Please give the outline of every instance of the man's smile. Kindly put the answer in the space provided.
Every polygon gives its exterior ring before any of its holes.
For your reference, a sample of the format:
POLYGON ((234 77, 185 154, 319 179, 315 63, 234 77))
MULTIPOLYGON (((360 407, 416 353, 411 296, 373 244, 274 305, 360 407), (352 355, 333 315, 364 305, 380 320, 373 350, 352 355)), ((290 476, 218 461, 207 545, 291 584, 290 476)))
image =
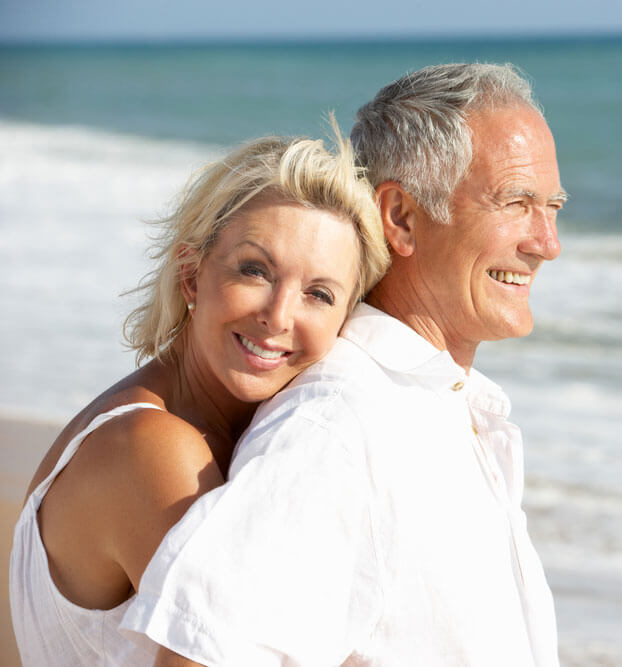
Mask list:
POLYGON ((531 279, 531 275, 508 271, 488 270, 487 272, 489 276, 495 280, 508 284, 526 285, 530 283, 531 279))

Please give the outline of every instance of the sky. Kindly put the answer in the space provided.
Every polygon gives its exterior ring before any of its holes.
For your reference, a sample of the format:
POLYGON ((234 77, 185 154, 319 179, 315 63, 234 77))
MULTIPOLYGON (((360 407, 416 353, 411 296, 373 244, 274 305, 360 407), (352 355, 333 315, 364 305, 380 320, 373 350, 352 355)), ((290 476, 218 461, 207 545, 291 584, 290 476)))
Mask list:
POLYGON ((307 0, 303 2, 291 0, 113 0, 94 2, 87 0, 0 0, 0 41, 167 40, 196 40, 214 38, 272 38, 391 37, 417 35, 480 35, 598 33, 622 33, 622 0, 375 0, 307 0))

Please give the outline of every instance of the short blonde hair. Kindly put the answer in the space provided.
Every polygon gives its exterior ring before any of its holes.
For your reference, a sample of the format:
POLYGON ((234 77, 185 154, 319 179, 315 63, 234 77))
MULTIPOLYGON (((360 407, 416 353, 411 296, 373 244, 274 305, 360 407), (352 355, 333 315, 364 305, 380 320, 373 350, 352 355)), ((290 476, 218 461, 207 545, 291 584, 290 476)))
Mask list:
POLYGON ((343 139, 335 125, 335 151, 326 150, 322 141, 299 138, 266 137, 245 144, 220 161, 204 168, 195 174, 182 194, 179 204, 172 215, 157 222, 160 229, 152 257, 159 261, 156 269, 147 275, 131 293, 143 294, 143 303, 130 313, 125 322, 123 331, 129 346, 137 351, 137 364, 149 357, 160 358, 184 328, 189 318, 186 303, 180 287, 180 272, 184 248, 191 248, 195 271, 217 241, 223 228, 259 197, 299 204, 305 207, 327 211, 352 221, 358 236, 360 251, 360 270, 351 305, 361 299, 383 276, 389 265, 389 256, 373 191, 361 168, 355 166, 353 151, 349 141, 343 139))

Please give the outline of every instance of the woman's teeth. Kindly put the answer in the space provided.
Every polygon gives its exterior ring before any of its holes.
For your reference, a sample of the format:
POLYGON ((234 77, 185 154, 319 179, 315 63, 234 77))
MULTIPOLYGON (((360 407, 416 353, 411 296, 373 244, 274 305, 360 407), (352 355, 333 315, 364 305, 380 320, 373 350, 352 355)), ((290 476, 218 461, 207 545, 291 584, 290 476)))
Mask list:
POLYGON ((238 337, 243 346, 247 349, 252 353, 264 359, 276 359, 282 357, 287 353, 285 351, 267 350, 260 347, 255 344, 240 334, 238 337))
POLYGON ((490 270, 486 272, 495 280, 509 284, 525 285, 530 283, 531 276, 512 272, 503 271, 490 270))

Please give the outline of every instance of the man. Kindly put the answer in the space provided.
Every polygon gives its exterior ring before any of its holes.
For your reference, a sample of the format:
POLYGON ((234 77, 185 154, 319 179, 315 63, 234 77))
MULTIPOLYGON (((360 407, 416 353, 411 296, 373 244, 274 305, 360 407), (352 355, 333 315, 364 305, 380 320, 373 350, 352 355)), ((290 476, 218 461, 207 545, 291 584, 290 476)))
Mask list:
POLYGON ((388 274, 353 313, 333 351, 259 411, 232 464, 228 484, 198 502, 168 536, 143 577, 138 597, 123 626, 142 632, 186 658, 161 648, 158 665, 204 664, 215 666, 334 665, 523 667, 558 665, 552 598, 528 535, 522 510, 522 446, 518 429, 506 421, 510 406, 502 390, 471 368, 479 342, 529 334, 532 324, 528 292, 541 263, 559 255, 555 218, 566 197, 560 185, 553 138, 524 81, 509 67, 486 65, 443 65, 410 74, 380 91, 374 100, 360 110, 352 134, 353 143, 374 184, 393 262, 388 274))

